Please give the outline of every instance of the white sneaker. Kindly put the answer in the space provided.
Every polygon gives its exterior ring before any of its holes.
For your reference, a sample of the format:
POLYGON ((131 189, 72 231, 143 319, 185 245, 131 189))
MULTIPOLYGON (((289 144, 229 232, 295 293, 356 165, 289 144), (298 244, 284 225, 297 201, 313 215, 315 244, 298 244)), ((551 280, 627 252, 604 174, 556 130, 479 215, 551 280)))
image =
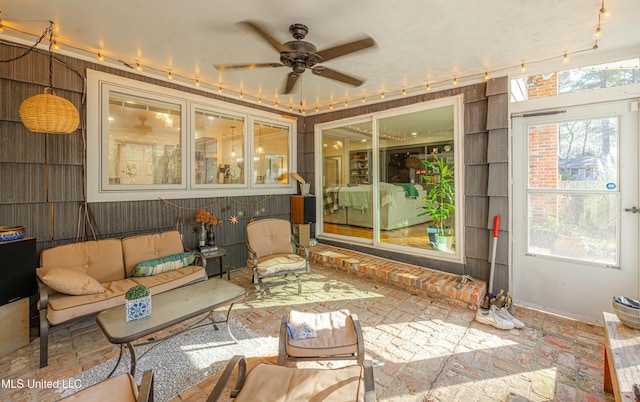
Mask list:
POLYGON ((512 322, 513 323, 515 328, 521 329, 525 327, 525 324, 521 321, 512 315, 510 313, 506 307, 502 307, 502 308, 496 310, 496 314, 502 318, 512 322))
POLYGON ((492 305, 489 311, 487 311, 480 309, 477 310, 475 319, 479 322, 484 324, 491 325, 496 328, 501 329, 512 329, 515 327, 514 323, 500 316, 496 313, 497 309, 496 305, 492 305))

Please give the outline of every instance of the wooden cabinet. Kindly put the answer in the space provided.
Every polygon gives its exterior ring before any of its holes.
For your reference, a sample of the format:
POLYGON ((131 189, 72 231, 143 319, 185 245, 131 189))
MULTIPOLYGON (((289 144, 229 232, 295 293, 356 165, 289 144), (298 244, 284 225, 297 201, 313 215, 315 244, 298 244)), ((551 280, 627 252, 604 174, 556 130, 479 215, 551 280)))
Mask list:
POLYGON ((291 222, 294 224, 298 224, 315 223, 316 217, 316 206, 315 202, 316 200, 314 196, 296 196, 290 196, 291 210, 291 222))
POLYGON ((35 270, 36 266, 36 238, 24 238, 14 241, 0 242, 0 305, 4 305, 13 301, 31 296, 37 294, 37 287, 35 270))
POLYGON ((348 155, 350 155, 349 166, 349 184, 369 184, 371 180, 369 167, 370 165, 370 153, 367 151, 353 151, 348 155))

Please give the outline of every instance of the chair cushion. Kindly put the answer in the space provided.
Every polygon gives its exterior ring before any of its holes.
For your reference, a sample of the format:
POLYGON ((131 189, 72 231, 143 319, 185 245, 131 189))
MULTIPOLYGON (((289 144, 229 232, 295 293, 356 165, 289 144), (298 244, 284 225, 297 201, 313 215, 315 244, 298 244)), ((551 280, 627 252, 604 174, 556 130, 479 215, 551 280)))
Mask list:
POLYGON ((357 337, 353 323, 348 310, 344 309, 343 310, 321 313, 315 313, 301 312, 293 310, 289 313, 288 322, 294 326, 299 326, 306 322, 315 330, 318 336, 316 338, 302 339, 291 339, 287 333, 286 350, 288 355, 294 357, 309 357, 330 356, 349 355, 357 353, 357 337))
POLYGON ((195 259, 195 252, 183 252, 163 257, 145 261, 139 262, 129 276, 132 277, 137 277, 150 276, 161 273, 171 271, 191 265, 195 259))
POLYGON ((242 388, 235 400, 237 402, 290 402, 313 401, 329 401, 336 402, 347 401, 351 402, 364 399, 361 385, 362 379, 362 367, 357 365, 348 366, 335 369, 302 369, 259 363, 248 373, 242 388))
POLYGON ((271 218, 258 220, 247 225, 246 231, 247 233, 247 242, 256 253, 258 258, 274 254, 287 254, 293 252, 291 237, 291 225, 289 221, 271 218))
POLYGON ((69 295, 88 295, 100 293, 104 293, 105 289, 96 279, 80 271, 65 268, 51 267, 39 268, 35 271, 42 282, 55 291, 69 295))
POLYGON ((135 402, 139 393, 134 379, 130 374, 126 373, 105 380, 87 388, 83 389, 63 400, 66 401, 88 401, 95 402, 120 401, 125 402, 130 401, 135 402))
POLYGON ((306 260, 301 256, 294 254, 275 254, 258 259, 257 270, 258 276, 262 277, 276 274, 302 270, 306 270, 306 260))

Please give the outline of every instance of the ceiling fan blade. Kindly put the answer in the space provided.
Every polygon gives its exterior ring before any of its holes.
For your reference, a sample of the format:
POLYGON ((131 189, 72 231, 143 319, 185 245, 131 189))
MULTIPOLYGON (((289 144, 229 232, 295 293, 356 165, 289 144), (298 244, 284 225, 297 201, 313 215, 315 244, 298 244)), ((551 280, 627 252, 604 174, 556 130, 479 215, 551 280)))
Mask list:
POLYGON ((325 61, 327 61, 344 55, 362 50, 371 47, 375 45, 375 41, 369 37, 365 37, 365 38, 333 47, 317 52, 317 55, 321 57, 325 61))
POLYGON ((214 68, 220 71, 238 69, 251 69, 269 67, 282 67, 285 65, 278 63, 252 63, 250 64, 227 65, 213 65, 214 68))
POLYGON ((270 35, 264 28, 260 23, 253 21, 243 21, 239 23, 251 29, 265 40, 276 50, 280 53, 292 51, 289 47, 284 45, 270 35))
POLYGON ((317 66, 312 68, 313 74, 322 76, 323 77, 343 82, 357 87, 361 85, 365 82, 358 79, 328 68, 323 66, 317 66))
POLYGON ((288 74, 285 86, 285 90, 281 93, 285 94, 289 94, 292 90, 300 75, 293 72, 292 72, 288 74))

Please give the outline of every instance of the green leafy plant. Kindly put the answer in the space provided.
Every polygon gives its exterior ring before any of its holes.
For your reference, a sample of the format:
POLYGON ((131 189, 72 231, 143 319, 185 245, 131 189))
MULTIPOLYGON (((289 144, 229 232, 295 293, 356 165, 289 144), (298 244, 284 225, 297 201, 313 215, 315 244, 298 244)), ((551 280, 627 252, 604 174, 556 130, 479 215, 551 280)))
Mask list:
POLYGON ((126 292, 125 297, 128 300, 135 300, 141 298, 146 297, 150 295, 150 289, 144 285, 139 284, 131 288, 126 292))
POLYGON ((444 159, 438 157, 434 154, 433 161, 427 160, 422 161, 426 168, 426 170, 429 174, 422 175, 429 188, 428 194, 420 199, 425 203, 422 207, 425 211, 417 215, 419 216, 427 214, 432 216, 439 234, 445 235, 449 229, 448 224, 450 218, 455 214, 455 197, 454 178, 455 180, 454 168, 446 163, 444 159))

